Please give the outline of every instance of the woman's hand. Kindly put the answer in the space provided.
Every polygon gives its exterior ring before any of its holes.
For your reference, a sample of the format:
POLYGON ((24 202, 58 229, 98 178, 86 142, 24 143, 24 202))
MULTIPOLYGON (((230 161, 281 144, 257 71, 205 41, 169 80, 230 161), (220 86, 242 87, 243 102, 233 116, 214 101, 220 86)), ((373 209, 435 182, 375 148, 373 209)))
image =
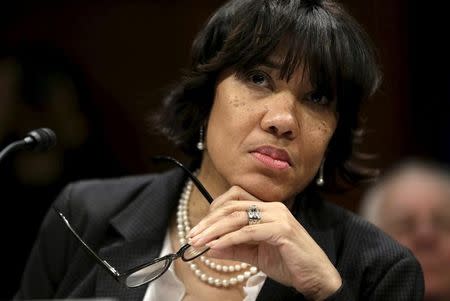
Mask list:
POLYGON ((210 212, 192 229, 188 235, 191 245, 196 246, 208 245, 211 249, 208 254, 217 258, 239 260, 256 266, 271 278, 287 286, 293 287, 310 300, 323 300, 338 290, 343 282, 340 275, 321 248, 317 244, 284 204, 280 202, 263 202, 248 193, 240 187, 234 186, 225 193, 214 200, 210 207, 210 212), (256 205, 261 213, 261 220, 259 224, 249 225, 248 220, 247 209, 252 205, 256 205))

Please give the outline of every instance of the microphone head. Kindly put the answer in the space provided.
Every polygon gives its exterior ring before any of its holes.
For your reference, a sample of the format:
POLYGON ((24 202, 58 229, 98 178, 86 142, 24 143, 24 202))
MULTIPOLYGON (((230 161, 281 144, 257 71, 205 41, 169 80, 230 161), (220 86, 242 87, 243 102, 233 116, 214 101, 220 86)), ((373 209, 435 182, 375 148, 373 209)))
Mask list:
POLYGON ((24 140, 28 143, 27 144, 30 148, 31 149, 35 151, 43 151, 49 149, 55 145, 57 140, 55 134, 51 129, 47 128, 38 128, 40 129, 36 129, 29 132, 24 140))

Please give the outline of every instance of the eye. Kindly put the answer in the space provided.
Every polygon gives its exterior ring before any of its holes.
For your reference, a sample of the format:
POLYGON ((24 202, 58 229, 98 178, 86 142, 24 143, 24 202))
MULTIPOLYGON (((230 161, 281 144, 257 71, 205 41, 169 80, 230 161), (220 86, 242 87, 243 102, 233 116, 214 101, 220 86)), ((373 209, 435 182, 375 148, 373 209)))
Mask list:
POLYGON ((266 82, 266 76, 265 78, 264 74, 251 74, 250 76, 250 80, 255 84, 260 85, 264 85, 266 82))
POLYGON ((416 225, 414 221, 409 218, 405 219, 400 219, 390 225, 393 231, 398 234, 407 234, 414 233, 416 225))
POLYGON ((450 219, 446 216, 438 215, 434 217, 433 222, 436 229, 444 233, 449 233, 450 231, 450 219))
POLYGON ((253 70, 248 73, 246 77, 249 82, 253 85, 262 87, 267 88, 272 88, 272 86, 273 86, 271 77, 266 72, 259 70, 253 70))
POLYGON ((330 102, 329 97, 318 91, 314 91, 309 93, 308 93, 306 97, 307 100, 310 101, 315 104, 320 105, 326 106, 326 105, 330 104, 330 102))

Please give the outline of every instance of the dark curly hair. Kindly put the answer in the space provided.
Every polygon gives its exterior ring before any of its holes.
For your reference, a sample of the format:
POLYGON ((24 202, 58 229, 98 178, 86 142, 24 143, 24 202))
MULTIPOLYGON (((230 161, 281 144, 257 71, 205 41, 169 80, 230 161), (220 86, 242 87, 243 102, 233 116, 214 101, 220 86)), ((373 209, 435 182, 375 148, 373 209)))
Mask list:
POLYGON ((371 96, 379 86, 381 75, 377 65, 375 52, 370 40, 358 23, 336 2, 329 0, 318 1, 296 0, 231 0, 216 11, 198 34, 193 43, 191 55, 191 63, 178 83, 171 88, 154 120, 157 128, 170 140, 195 159, 199 159, 202 154, 194 147, 199 138, 199 129, 207 120, 213 103, 216 83, 219 74, 226 68, 231 67, 238 71, 243 71, 263 62, 280 46, 285 50, 281 70, 282 77, 288 79, 299 66, 303 65, 308 71, 312 85, 322 91, 331 91, 332 96, 337 100, 338 124, 328 148, 326 170, 328 175, 333 171, 339 171, 347 180, 361 178, 363 172, 354 168, 349 162, 352 157, 355 133, 359 133, 359 113, 361 102, 371 96))

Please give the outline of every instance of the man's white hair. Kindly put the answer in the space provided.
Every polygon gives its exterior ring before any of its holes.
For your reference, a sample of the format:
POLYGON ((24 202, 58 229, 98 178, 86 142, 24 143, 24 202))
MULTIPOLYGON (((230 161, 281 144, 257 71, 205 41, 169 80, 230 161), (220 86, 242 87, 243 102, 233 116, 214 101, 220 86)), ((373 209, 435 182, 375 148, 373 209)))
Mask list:
POLYGON ((385 198, 386 189, 389 184, 405 176, 415 173, 425 174, 436 178, 447 183, 450 190, 450 169, 446 166, 441 166, 436 163, 418 159, 408 159, 393 167, 386 174, 376 181, 374 185, 367 190, 360 202, 360 215, 370 222, 378 226, 380 222, 380 213, 383 201, 385 198))

